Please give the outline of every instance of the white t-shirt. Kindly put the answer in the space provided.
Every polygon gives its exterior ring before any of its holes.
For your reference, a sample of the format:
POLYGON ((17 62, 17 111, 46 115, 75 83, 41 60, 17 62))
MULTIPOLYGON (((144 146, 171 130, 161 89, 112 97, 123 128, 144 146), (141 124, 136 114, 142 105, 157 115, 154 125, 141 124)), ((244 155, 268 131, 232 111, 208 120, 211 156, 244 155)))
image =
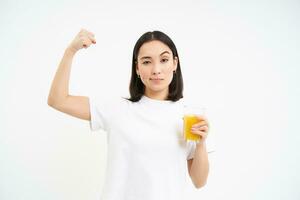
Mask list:
MULTIPOLYGON (((134 102, 121 98, 111 101, 98 102, 95 98, 90 98, 90 108, 91 116, 90 127, 92 131, 102 129, 107 132, 108 148, 106 177, 101 195, 101 200, 182 200, 187 185, 187 181, 191 181, 188 175, 187 160, 193 158, 196 144, 195 142, 191 141, 186 142, 183 138, 183 112, 184 100, 182 99, 176 102, 151 99, 150 97, 143 96, 140 101, 134 102)), ((212 151, 207 137, 207 148, 208 152, 212 151)))

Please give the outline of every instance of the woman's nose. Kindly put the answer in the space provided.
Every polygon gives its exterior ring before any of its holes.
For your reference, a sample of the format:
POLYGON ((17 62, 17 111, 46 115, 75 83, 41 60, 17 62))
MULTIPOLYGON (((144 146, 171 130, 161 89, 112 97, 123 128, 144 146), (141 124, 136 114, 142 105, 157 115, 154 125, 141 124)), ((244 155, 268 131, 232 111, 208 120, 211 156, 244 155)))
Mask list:
POLYGON ((160 74, 161 73, 161 69, 159 65, 160 64, 155 64, 152 69, 152 74, 160 74))
POLYGON ((162 72, 152 72, 152 74, 160 74, 162 72))

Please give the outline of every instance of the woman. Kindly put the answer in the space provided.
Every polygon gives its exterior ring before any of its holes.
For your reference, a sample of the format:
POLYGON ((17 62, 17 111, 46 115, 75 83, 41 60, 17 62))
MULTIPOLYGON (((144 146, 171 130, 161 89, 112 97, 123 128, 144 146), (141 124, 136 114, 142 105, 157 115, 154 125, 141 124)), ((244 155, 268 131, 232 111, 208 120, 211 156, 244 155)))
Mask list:
POLYGON ((54 78, 48 99, 48 104, 55 109, 73 116, 89 121, 91 130, 104 129, 108 134, 108 155, 106 179, 102 194, 102 200, 119 200, 123 199, 134 200, 155 200, 184 199, 183 193, 186 182, 187 171, 196 189, 204 186, 208 177, 209 165, 206 144, 208 133, 208 121, 202 116, 198 116, 200 122, 193 126, 192 132, 201 136, 201 140, 197 143, 193 141, 185 142, 182 136, 182 121, 184 101, 182 93, 183 89, 183 83, 178 55, 175 45, 167 35, 159 31, 147 32, 140 37, 133 50, 132 73, 130 84, 130 98, 121 98, 114 101, 102 101, 87 97, 70 95, 68 91, 69 80, 72 60, 77 51, 97 43, 94 34, 86 30, 82 29, 67 48, 54 78))

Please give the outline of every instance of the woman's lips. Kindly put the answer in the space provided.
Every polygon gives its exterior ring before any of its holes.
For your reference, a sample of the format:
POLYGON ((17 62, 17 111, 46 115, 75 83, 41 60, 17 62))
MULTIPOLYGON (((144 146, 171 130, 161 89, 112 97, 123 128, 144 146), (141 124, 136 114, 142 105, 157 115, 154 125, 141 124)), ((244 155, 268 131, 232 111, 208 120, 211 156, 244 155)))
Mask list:
POLYGON ((160 83, 160 81, 164 80, 162 79, 149 79, 153 82, 156 83, 160 83))

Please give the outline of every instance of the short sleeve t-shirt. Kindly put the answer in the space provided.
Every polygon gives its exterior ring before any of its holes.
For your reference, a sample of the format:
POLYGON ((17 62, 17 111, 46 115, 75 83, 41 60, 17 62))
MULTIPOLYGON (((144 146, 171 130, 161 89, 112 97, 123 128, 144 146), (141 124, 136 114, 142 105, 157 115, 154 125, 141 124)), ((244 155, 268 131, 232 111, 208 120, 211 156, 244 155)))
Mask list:
MULTIPOLYGON (((187 160, 193 158, 196 146, 196 142, 192 141, 185 141, 183 137, 183 115, 184 99, 181 99, 176 102, 159 100, 152 99, 143 95, 139 102, 132 102, 121 97, 112 101, 98 101, 94 98, 90 98, 90 111, 91 115, 90 128, 93 131, 101 129, 107 132, 107 154, 107 166, 106 177, 101 195, 101 200, 166 200, 170 199, 175 200, 180 200, 184 199, 184 192, 189 180, 187 165, 187 160)), ((208 153, 213 151, 212 146, 208 143, 209 138, 208 136, 206 143, 208 153)))

